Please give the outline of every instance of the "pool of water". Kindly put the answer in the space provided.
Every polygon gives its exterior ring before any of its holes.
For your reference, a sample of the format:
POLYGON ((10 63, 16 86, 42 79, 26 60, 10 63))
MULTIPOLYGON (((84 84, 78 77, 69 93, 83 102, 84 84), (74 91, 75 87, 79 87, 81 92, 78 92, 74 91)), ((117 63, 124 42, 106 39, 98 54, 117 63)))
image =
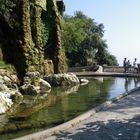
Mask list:
POLYGON ((24 96, 23 100, 15 105, 14 109, 10 110, 7 114, 3 115, 0 115, 0 140, 5 140, 18 137, 24 135, 42 130, 48 128, 52 127, 65 122, 79 115, 100 104, 106 101, 132 89, 136 87, 140 86, 140 79, 136 78, 132 78, 104 77, 98 77, 94 78, 88 78, 90 82, 86 85, 79 85, 72 87, 52 88, 52 90, 47 94, 35 96, 24 96))

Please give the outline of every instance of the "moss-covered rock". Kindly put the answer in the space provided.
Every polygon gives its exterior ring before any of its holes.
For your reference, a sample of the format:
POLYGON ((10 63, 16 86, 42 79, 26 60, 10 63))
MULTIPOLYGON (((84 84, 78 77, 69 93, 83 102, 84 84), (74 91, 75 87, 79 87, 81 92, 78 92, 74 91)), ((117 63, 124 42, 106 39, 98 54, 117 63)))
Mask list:
POLYGON ((41 93, 45 93, 51 88, 50 84, 45 81, 42 79, 41 78, 40 73, 36 71, 37 72, 28 72, 24 78, 24 82, 23 84, 19 89, 22 94, 27 95, 36 95, 41 93))

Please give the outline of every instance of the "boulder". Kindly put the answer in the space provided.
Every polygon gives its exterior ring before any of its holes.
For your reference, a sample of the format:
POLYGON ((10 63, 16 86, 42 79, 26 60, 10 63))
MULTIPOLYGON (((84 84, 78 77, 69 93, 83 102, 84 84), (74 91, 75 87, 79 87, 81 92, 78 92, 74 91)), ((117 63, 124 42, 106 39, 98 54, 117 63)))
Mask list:
POLYGON ((14 91, 10 91, 10 100, 11 98, 14 103, 19 103, 21 100, 22 102, 23 96, 18 90, 12 90, 14 91))
POLYGON ((0 91, 9 91, 9 89, 5 84, 1 83, 0 84, 0 91))
POLYGON ((0 74, 0 84, 3 83, 4 83, 3 78, 0 74))
POLYGON ((24 77, 24 84, 30 84, 35 86, 39 86, 40 82, 40 73, 37 71, 33 72, 29 72, 25 74, 27 75, 24 77))
POLYGON ((85 79, 80 79, 80 81, 81 85, 85 85, 89 83, 89 80, 85 79))
POLYGON ((51 86, 48 82, 43 80, 44 79, 41 79, 40 73, 36 71, 37 72, 28 72, 24 78, 24 82, 23 84, 19 89, 21 93, 25 95, 25 94, 28 95, 36 95, 40 93, 45 93, 49 90, 50 91, 51 86))
POLYGON ((20 90, 21 94, 26 95, 36 95, 40 93, 40 87, 39 86, 35 86, 30 84, 25 84, 19 88, 19 92, 20 90))
POLYGON ((50 92, 51 86, 48 82, 42 79, 40 79, 40 93, 43 93, 50 92))
POLYGON ((72 73, 68 74, 64 73, 66 74, 58 74, 48 75, 43 78, 43 79, 49 83, 50 83, 51 86, 73 86, 80 83, 79 79, 78 78, 75 74, 72 73))
POLYGON ((8 71, 1 69, 0 72, 0 114, 4 113, 12 106, 14 102, 19 102, 19 99, 21 99, 22 95, 18 92, 17 87, 17 77, 13 74, 8 71))
POLYGON ((0 92, 0 114, 2 114, 6 112, 12 105, 13 103, 11 98, 10 100, 10 94, 9 94, 5 92, 6 93, 0 92))
POLYGON ((8 87, 9 88, 13 89, 17 89, 18 79, 15 73, 12 72, 4 69, 0 69, 0 85, 2 83, 8 87))

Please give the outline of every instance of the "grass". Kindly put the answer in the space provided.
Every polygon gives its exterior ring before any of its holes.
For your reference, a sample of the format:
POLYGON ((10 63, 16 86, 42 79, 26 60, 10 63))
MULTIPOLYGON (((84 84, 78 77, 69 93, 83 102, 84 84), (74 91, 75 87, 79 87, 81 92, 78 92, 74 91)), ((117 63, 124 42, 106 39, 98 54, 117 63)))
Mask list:
POLYGON ((0 68, 10 68, 12 66, 10 65, 5 63, 4 61, 0 60, 0 68))

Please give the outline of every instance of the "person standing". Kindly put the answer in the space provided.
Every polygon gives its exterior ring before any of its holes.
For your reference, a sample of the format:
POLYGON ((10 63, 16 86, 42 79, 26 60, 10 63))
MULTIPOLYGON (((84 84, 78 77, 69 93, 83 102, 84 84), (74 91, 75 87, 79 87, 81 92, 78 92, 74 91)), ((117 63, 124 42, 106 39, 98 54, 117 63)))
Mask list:
POLYGON ((127 69, 127 72, 130 72, 131 70, 131 64, 129 59, 127 62, 127 67, 126 65, 127 69))
POLYGON ((137 74, 138 70, 137 63, 137 59, 135 57, 133 64, 134 70, 134 74, 136 72, 137 74))
POLYGON ((127 59, 125 57, 123 61, 124 73, 128 72, 127 71, 127 59))

